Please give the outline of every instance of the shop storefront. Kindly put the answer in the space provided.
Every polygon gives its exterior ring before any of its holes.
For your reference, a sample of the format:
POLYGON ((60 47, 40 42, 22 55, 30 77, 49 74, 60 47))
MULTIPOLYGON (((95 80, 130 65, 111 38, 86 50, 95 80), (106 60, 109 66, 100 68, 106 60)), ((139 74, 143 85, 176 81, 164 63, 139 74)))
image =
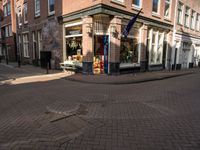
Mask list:
MULTIPOLYGON (((92 62, 93 64, 92 69, 94 74, 108 74, 108 70, 109 52, 109 47, 110 49, 109 43, 110 39, 109 38, 109 25, 110 20, 109 16, 105 15, 97 15, 93 17, 93 28, 84 35, 86 36, 90 36, 87 34, 91 34, 88 32, 92 32, 92 37, 93 41, 92 48, 92 58, 93 56, 92 62)), ((65 40, 66 44, 65 46, 66 50, 64 53, 64 57, 65 63, 78 65, 80 68, 83 67, 83 39, 83 22, 81 21, 73 21, 75 22, 66 23, 65 26, 65 40)), ((89 41, 88 43, 85 43, 85 45, 89 45, 89 41)))
POLYGON ((64 26, 65 30, 65 43, 64 60, 70 64, 74 63, 83 70, 83 73, 96 74, 107 74, 118 73, 125 70, 133 70, 137 68, 139 72, 141 68, 141 62, 146 61, 146 43, 144 43, 148 35, 148 44, 147 46, 149 51, 148 60, 148 64, 151 66, 159 66, 163 67, 163 63, 166 51, 165 50, 164 41, 166 41, 167 33, 163 30, 156 29, 152 28, 145 32, 144 23, 136 22, 130 32, 127 38, 123 38, 123 32, 125 28, 129 21, 128 19, 124 19, 117 16, 111 16, 103 14, 97 14, 99 15, 87 16, 82 18, 78 20, 71 22, 66 22, 64 26), (142 35, 146 32, 146 36, 142 35))

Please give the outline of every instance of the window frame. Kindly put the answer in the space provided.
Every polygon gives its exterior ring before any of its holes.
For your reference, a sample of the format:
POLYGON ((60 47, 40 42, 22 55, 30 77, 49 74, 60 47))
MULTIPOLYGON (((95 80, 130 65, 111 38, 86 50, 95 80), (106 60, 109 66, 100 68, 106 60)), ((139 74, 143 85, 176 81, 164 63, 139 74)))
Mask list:
POLYGON ((12 30, 12 24, 11 24, 9 25, 8 26, 8 36, 11 37, 13 35, 12 30))
POLYGON ((184 26, 187 28, 189 28, 190 21, 190 17, 191 11, 190 7, 186 6, 185 7, 184 20, 184 26), (187 21, 186 19, 187 16, 187 21), (187 11, 188 9, 188 13, 187 11))
POLYGON ((23 16, 24 20, 23 18, 24 22, 24 24, 27 24, 28 22, 28 3, 26 3, 28 2, 24 3, 23 7, 24 5, 23 11, 24 9, 24 15, 23 16), (26 17, 27 14, 27 19, 26 17), (26 12, 26 13, 25 14, 25 12, 26 12))
POLYGON ((137 8, 142 8, 142 0, 139 0, 139 6, 133 3, 133 0, 132 1, 132 7, 137 8))
POLYGON ((153 9, 154 5, 153 7, 153 1, 155 0, 152 0, 152 14, 155 15, 160 15, 160 8, 161 0, 158 0, 158 5, 157 12, 154 12, 153 9))
POLYGON ((11 5, 9 0, 6 5, 7 9, 7 16, 11 15, 11 5))
POLYGON ((182 25, 183 25, 183 21, 184 11, 184 4, 180 1, 178 1, 178 3, 177 10, 178 8, 177 13, 178 11, 177 16, 177 24, 182 25), (179 9, 181 13, 181 17, 179 17, 178 13, 179 15, 179 13, 179 9), (179 8, 179 5, 181 5, 181 8, 179 8))
POLYGON ((9 16, 7 14, 7 6, 5 5, 3 5, 3 11, 4 17, 5 17, 9 16))
POLYGON ((17 16, 18 26, 20 27, 22 24, 22 8, 23 7, 19 6, 17 8, 17 16))
POLYGON ((50 16, 55 14, 55 0, 54 1, 54 11, 50 11, 50 1, 52 0, 48 0, 48 15, 50 16))
POLYGON ((172 0, 165 0, 165 4, 164 13, 164 18, 169 19, 171 19, 171 12, 172 0), (167 17, 165 14, 166 9, 165 11, 166 8, 166 3, 170 4, 169 5, 169 15, 167 17), (167 2, 168 1, 170 2, 167 2))
POLYGON ((158 65, 162 64, 163 58, 163 51, 162 51, 164 44, 163 45, 165 33, 158 30, 155 30, 151 29, 149 33, 149 51, 150 49, 149 54, 149 64, 152 65, 158 65), (160 60, 161 61, 157 62, 158 57, 158 53, 159 51, 161 52, 160 56, 160 60), (153 50, 155 54, 153 55, 155 55, 153 61, 151 61, 152 59, 152 52, 153 50), (161 42, 163 43, 159 43, 159 35, 161 35, 161 42), (153 41, 153 35, 155 35, 155 40, 153 44, 153 41), (154 45, 154 49, 153 47, 154 45))
POLYGON ((39 17, 41 15, 41 0, 34 0, 35 3, 34 7, 35 6, 35 17, 39 17), (38 4, 39 6, 38 6, 39 9, 37 10, 37 4, 38 4), (38 1, 39 1, 39 2, 38 1), (38 2, 38 3, 37 3, 38 2))
POLYGON ((198 13, 196 13, 196 19, 195 26, 195 30, 199 32, 200 30, 200 14, 198 13))
POLYGON ((26 58, 30 58, 29 51, 29 34, 27 33, 23 33, 22 37, 23 35, 23 56, 26 58), (24 39, 26 39, 25 36, 27 36, 27 40, 24 39), (27 49, 26 50, 26 48, 27 48, 27 49))
POLYGON ((195 30, 195 23, 196 17, 195 19, 196 13, 194 10, 191 10, 191 14, 190 23, 190 29, 195 30))

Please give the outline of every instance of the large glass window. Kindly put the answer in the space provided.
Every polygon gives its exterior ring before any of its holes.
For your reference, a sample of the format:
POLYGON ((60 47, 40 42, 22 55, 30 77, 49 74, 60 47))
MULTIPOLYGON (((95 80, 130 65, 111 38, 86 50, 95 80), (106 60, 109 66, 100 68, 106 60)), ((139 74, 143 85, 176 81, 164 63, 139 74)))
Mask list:
POLYGON ((165 10, 164 15, 166 18, 170 18, 170 17, 171 5, 170 7, 171 3, 170 5, 171 1, 172 0, 165 0, 165 10))
POLYGON ((78 61, 82 62, 82 37, 68 37, 70 38, 66 38, 66 48, 67 60, 71 60, 78 61))
POLYGON ((177 22, 178 24, 182 24, 183 12, 183 5, 180 1, 178 4, 178 9, 177 22))
POLYGON ((189 27, 189 20, 190 12, 190 8, 186 6, 185 11, 185 16, 184 23, 185 27, 189 27))
POLYGON ((24 34, 23 37, 23 47, 24 57, 29 57, 29 47, 28 34, 24 34))
POLYGON ((122 38, 121 42, 121 46, 120 59, 121 63, 138 63, 138 56, 139 50, 138 52, 139 46, 138 39, 136 38, 129 37, 126 39, 122 38))
POLYGON ((156 61, 156 32, 153 32, 152 36, 152 40, 151 47, 152 45, 151 50, 151 60, 150 58, 151 62, 151 63, 155 63, 156 61))
MULTIPOLYGON (((140 62, 140 58, 139 60, 140 54, 140 32, 141 24, 138 23, 137 22, 131 30, 128 37, 126 38, 122 37, 121 42, 120 59, 120 66, 121 68, 126 67, 131 67, 135 64, 139 64, 140 62)), ((126 26, 127 22, 125 21, 124 20, 122 27, 122 31, 126 26)))
POLYGON ((157 56, 156 63, 160 64, 159 63, 161 64, 162 62, 162 57, 163 43, 163 33, 158 33, 158 43, 157 52, 157 56))
POLYGON ((149 34, 150 41, 149 46, 149 50, 150 50, 149 54, 150 54, 149 56, 150 64, 154 65, 155 64, 162 64, 163 50, 164 35, 165 34, 159 31, 155 31, 151 30, 149 34))
POLYGON ((82 62, 82 25, 78 25, 74 26, 66 27, 65 31, 66 33, 66 56, 67 60, 74 61, 82 62))
POLYGON ((152 9, 153 13, 157 13, 158 15, 159 11, 159 4, 160 0, 153 0, 153 5, 152 9))

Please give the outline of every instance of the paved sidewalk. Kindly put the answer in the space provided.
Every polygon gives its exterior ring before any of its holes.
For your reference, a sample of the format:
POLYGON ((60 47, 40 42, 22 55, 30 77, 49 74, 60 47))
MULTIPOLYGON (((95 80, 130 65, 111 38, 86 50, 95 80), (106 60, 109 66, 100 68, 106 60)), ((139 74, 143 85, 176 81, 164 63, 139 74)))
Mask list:
POLYGON ((181 76, 198 73, 200 70, 199 68, 196 68, 192 69, 183 70, 175 71, 157 71, 151 72, 139 73, 120 75, 110 75, 112 76, 106 75, 87 75, 77 74, 64 78, 67 80, 78 82, 96 84, 129 84, 145 82, 152 81, 161 80, 165 79, 170 78, 181 76))
POLYGON ((60 79, 66 77, 70 75, 72 75, 72 73, 68 72, 63 72, 59 70, 49 70, 49 71, 48 75, 46 69, 42 69, 42 68, 31 65, 23 65, 19 68, 18 69, 17 63, 9 63, 9 65, 7 65, 4 63, 0 63, 0 85, 10 84, 12 85, 28 83, 39 82, 43 82, 60 79))

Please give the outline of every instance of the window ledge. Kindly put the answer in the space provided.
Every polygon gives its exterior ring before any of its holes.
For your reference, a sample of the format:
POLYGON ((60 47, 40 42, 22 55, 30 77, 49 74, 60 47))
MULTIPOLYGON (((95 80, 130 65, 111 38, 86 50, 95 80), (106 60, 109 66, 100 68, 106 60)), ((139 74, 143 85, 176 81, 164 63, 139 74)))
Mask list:
POLYGON ((53 12, 48 12, 48 16, 52 16, 55 15, 55 11, 51 11, 53 12))
POLYGON ((110 2, 121 6, 126 7, 124 2, 120 2, 116 0, 113 0, 110 2))
POLYGON ((164 17, 164 20, 170 22, 171 22, 171 19, 166 17, 164 17))
POLYGON ((177 25, 182 26, 184 25, 181 23, 177 23, 177 25))
POLYGON ((189 26, 183 26, 187 29, 189 29, 189 26))
POLYGON ((152 12, 152 16, 157 18, 161 19, 160 15, 157 13, 152 12))
POLYGON ((143 7, 139 6, 132 4, 132 9, 137 10, 141 10, 141 8, 143 7))
POLYGON ((40 15, 37 15, 34 17, 35 19, 40 18, 40 15))

